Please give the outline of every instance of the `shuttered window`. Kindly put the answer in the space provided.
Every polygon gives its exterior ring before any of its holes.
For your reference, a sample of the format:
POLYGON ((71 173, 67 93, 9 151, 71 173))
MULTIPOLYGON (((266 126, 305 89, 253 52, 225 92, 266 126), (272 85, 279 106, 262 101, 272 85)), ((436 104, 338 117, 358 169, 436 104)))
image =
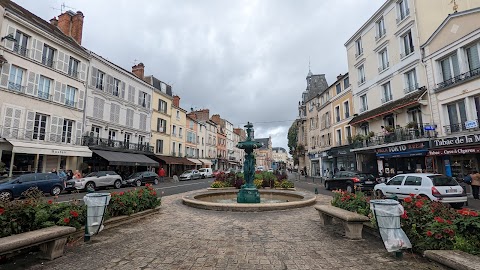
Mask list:
POLYGON ((103 115, 104 111, 105 100, 101 99, 102 98, 95 97, 94 100, 93 116, 96 118, 103 119, 103 115))
POLYGON ((470 71, 473 70, 480 68, 480 60, 478 50, 478 44, 476 44, 472 46, 467 48, 466 50, 467 54, 468 63, 470 71))

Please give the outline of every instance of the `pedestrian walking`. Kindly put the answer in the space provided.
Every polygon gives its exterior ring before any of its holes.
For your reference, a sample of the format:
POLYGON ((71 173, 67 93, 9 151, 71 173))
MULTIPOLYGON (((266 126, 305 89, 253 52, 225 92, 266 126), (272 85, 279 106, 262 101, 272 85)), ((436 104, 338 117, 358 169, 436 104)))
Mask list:
POLYGON ((57 174, 57 172, 56 168, 53 168, 51 171, 51 173, 57 174))
POLYGON ((166 174, 164 169, 162 168, 164 167, 160 167, 159 172, 158 170, 158 174, 160 177, 161 182, 165 181, 164 180, 165 174, 166 174))
POLYGON ((477 171, 475 171, 470 175, 472 179, 471 182, 472 192, 474 199, 478 200, 479 199, 480 181, 480 173, 477 171))
POLYGON ((66 174, 67 174, 67 180, 69 180, 73 179, 73 174, 72 170, 68 170, 66 174))

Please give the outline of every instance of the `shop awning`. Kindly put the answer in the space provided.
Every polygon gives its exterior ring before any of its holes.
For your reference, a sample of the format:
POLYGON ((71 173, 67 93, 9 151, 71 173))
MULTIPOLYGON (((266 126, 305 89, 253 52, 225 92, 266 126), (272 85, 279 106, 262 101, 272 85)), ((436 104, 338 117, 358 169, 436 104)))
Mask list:
POLYGON ((157 167, 160 165, 155 161, 142 154, 127 153, 123 152, 118 152, 99 150, 93 150, 93 152, 105 159, 109 162, 109 165, 140 166, 152 166, 157 167))
POLYGON ((167 164, 186 165, 195 165, 194 163, 190 161, 185 158, 177 157, 166 156, 156 155, 156 157, 162 160, 167 164))
POLYGON ((199 159, 199 162, 200 160, 203 164, 204 165, 212 165, 213 164, 210 160, 204 159, 199 159))
POLYGON ((428 150, 424 149, 422 150, 415 150, 403 152, 388 153, 376 154, 377 157, 382 158, 391 158, 406 157, 423 156, 427 154, 428 152, 428 150))
POLYGON ((11 139, 5 138, 12 146, 12 152, 17 153, 33 154, 48 155, 65 156, 84 157, 92 157, 92 151, 86 146, 75 145, 61 144, 51 144, 41 141, 34 142, 11 139))
POLYGON ((189 158, 186 159, 193 163, 195 163, 195 165, 202 165, 202 162, 197 159, 189 158))

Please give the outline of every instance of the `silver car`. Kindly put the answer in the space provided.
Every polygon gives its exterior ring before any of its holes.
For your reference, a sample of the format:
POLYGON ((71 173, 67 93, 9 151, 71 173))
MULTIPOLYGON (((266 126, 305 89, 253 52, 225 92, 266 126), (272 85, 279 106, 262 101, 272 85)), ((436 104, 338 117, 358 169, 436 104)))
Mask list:
POLYGON ((202 176, 198 170, 188 170, 186 171, 180 175, 179 179, 180 181, 185 180, 189 180, 200 179, 202 176))
POLYGON ((98 187, 109 187, 111 186, 118 189, 122 187, 122 177, 113 171, 100 171, 96 172, 93 172, 80 179, 72 179, 66 182, 66 190, 86 190, 91 189, 93 190, 98 187))

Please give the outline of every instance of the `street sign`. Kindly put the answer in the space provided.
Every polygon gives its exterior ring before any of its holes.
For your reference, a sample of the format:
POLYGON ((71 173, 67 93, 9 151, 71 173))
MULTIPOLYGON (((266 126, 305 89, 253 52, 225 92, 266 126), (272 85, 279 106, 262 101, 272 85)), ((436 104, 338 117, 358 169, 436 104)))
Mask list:
POLYGON ((425 125, 424 128, 424 130, 435 130, 435 126, 433 125, 425 125))
POLYGON ((476 120, 470 120, 465 122, 465 127, 466 129, 470 129, 477 128, 478 126, 478 121, 476 120))

